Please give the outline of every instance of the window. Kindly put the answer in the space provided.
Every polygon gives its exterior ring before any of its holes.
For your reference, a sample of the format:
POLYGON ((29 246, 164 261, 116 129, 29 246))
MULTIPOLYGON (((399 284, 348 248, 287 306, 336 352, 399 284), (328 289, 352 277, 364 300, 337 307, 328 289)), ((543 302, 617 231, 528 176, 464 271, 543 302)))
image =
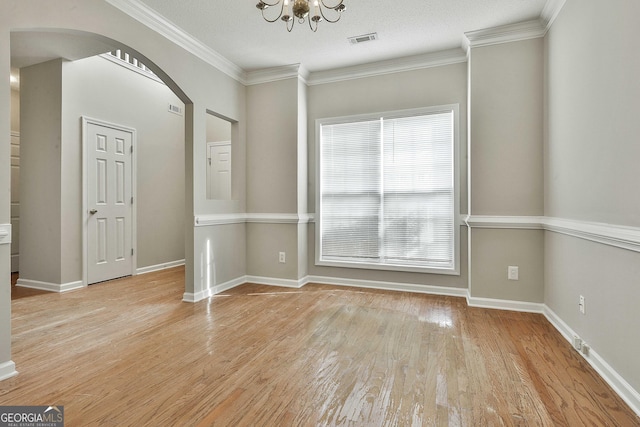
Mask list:
POLYGON ((430 271, 445 274, 458 274, 458 234, 457 109, 457 105, 382 114, 319 120, 317 124, 318 136, 318 174, 316 244, 317 264, 368 268, 430 271))

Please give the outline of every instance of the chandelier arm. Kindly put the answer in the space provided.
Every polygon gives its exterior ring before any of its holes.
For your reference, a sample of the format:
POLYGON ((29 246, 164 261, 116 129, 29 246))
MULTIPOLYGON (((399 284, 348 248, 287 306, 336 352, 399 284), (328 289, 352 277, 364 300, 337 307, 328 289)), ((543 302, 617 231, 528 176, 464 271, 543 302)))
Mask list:
MULTIPOLYGON (((322 18, 329 23, 335 23, 339 21, 341 17, 341 13, 339 11, 337 18, 334 20, 329 19, 324 13, 323 8, 319 8, 322 18)), ((324 7, 324 2, 322 2, 322 3, 324 7)))
POLYGON ((285 21, 286 27, 288 32, 291 32, 295 24, 295 19, 290 19, 289 21, 285 21), (291 23, 291 26, 289 26, 289 23, 291 23))
POLYGON ((315 27, 312 26, 312 19, 309 17, 308 21, 310 29, 314 32, 317 32, 318 26, 318 22, 317 20, 313 20, 315 24, 315 27))
POLYGON ((264 20, 270 23, 273 23, 279 20, 283 14, 284 10, 284 2, 278 1, 276 3, 272 4, 267 3, 263 1, 263 3, 269 6, 274 6, 278 4, 281 4, 281 8, 280 12, 277 17, 276 16, 273 20, 269 19, 265 16, 265 12, 266 8, 265 8, 261 10, 262 14, 264 20))
POLYGON ((344 0, 341 0, 336 4, 332 6, 327 5, 324 1, 325 0, 319 0, 319 1, 322 5, 323 6, 328 9, 335 9, 339 7, 343 4, 344 0))

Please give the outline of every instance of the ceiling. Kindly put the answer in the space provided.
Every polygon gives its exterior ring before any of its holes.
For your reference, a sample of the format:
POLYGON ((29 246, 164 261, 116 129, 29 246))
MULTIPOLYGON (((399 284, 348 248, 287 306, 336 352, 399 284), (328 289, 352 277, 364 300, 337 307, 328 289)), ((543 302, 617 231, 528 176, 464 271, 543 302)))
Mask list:
MULTIPOLYGON (((366 0, 344 0, 347 9, 338 23, 321 22, 316 33, 312 32, 307 24, 296 24, 291 33, 287 32, 284 22, 266 23, 256 7, 257 0, 182 0, 128 0, 144 4, 242 69, 248 71, 301 63, 309 72, 314 72, 428 53, 462 47, 465 32, 478 30, 535 19, 540 17, 547 0, 404 0, 400 1, 366 0), (379 40, 354 45, 350 44, 347 38, 376 32, 379 40)), ((337 0, 324 0, 328 4, 337 4, 337 0)), ((277 12, 275 7, 267 11, 277 12)))
MULTIPOLYGON (((466 32, 538 19, 553 0, 344 0, 346 10, 338 23, 321 22, 316 33, 312 32, 307 24, 296 24, 291 33, 287 32, 284 22, 267 23, 255 6, 258 0, 105 0, 124 10, 138 11, 143 9, 145 17, 151 16, 153 21, 168 21, 165 26, 186 34, 246 72, 296 64, 301 64, 307 72, 317 72, 409 57, 463 47, 466 32), (377 40, 354 45, 347 38, 377 32, 377 40)), ((11 36, 11 56, 12 74, 17 74, 18 68, 61 57, 72 61, 113 49, 102 41, 67 33, 37 32, 14 32, 11 36)), ((323 0, 328 4, 336 4, 338 0, 323 0)))

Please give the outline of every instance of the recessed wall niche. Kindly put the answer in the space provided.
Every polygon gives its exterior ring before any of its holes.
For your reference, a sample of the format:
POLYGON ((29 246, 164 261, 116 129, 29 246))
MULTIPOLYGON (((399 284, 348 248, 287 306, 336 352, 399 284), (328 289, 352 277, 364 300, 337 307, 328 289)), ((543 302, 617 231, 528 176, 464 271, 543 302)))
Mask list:
POLYGON ((211 111, 207 110, 206 121, 206 136, 207 140, 206 147, 206 183, 207 198, 217 200, 232 200, 232 142, 231 133, 232 121, 224 118, 211 111))

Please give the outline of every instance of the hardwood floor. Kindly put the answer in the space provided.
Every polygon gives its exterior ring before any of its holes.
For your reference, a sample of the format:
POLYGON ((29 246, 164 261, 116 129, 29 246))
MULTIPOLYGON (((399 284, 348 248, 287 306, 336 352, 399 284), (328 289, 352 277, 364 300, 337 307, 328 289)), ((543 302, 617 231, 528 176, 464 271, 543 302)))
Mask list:
POLYGON ((100 284, 64 294, 42 293, 15 298, 12 303, 13 357, 20 375, 0 383, 0 405, 64 405, 66 426, 116 425, 121 426, 448 426, 578 426, 582 425, 639 426, 640 420, 541 315, 471 308, 460 298, 315 285, 296 290, 247 284, 196 304, 182 303, 184 269, 178 268, 100 284))

